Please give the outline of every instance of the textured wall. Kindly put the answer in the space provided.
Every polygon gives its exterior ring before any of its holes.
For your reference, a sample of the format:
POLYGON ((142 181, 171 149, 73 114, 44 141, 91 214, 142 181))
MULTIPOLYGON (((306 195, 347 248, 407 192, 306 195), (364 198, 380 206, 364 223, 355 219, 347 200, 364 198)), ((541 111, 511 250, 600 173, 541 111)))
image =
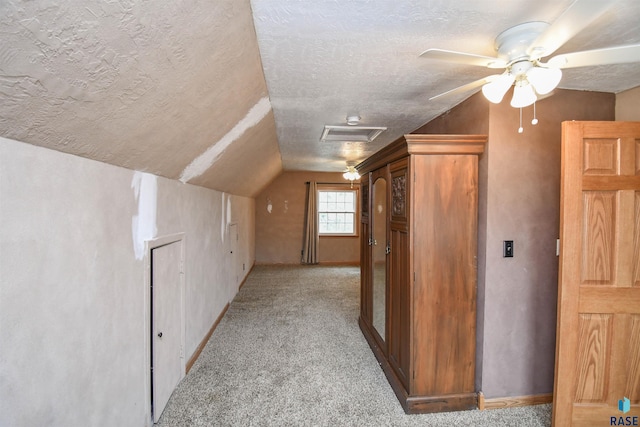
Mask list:
POLYGON ((509 106, 510 95, 499 105, 490 104, 478 93, 443 116, 422 127, 420 131, 435 133, 481 133, 488 129, 489 141, 480 163, 479 238, 479 285, 478 372, 477 385, 487 398, 495 398, 550 393, 553 388, 558 259, 555 254, 559 222, 560 159, 560 122, 567 120, 614 120, 614 94, 564 90, 556 90, 554 95, 537 103, 538 126, 531 126, 532 106, 523 110, 524 133, 518 135, 519 111, 509 106), (515 254, 514 258, 502 258, 502 240, 514 240, 515 254))
MULTIPOLYGON (((302 245, 306 195, 307 187, 305 183, 312 180, 319 182, 340 183, 346 183, 341 173, 285 172, 268 185, 256 198, 256 262, 268 264, 277 263, 300 263, 302 245), (267 200, 271 200, 273 208, 271 214, 267 210, 267 200)), ((320 263, 359 263, 359 237, 321 237, 318 254, 320 263)))
POLYGON ((640 121, 640 87, 636 87, 636 88, 621 92, 616 95, 616 120, 621 121, 640 121))
POLYGON ((540 124, 531 126, 532 107, 523 110, 524 133, 517 134, 519 112, 505 103, 491 106, 489 141, 487 236, 486 249, 484 347, 482 388, 487 398, 547 393, 552 392, 555 360, 555 338, 558 260, 555 252, 559 229, 560 165, 560 122, 568 120, 614 120, 614 95, 606 93, 558 90, 553 96, 537 103, 536 111, 540 124), (513 258, 502 258, 502 240, 514 240, 515 254, 513 258))
POLYGON ((250 268, 254 259, 254 199, 230 195, 22 143, 0 138, 0 338, 2 355, 0 362, 0 426, 81 426, 105 425, 138 427, 146 425, 147 373, 145 345, 149 333, 145 327, 145 288, 144 239, 181 232, 185 232, 186 338, 185 360, 192 354, 223 308, 236 294, 239 284, 230 262, 230 243, 226 227, 229 222, 238 223, 240 262, 250 268))

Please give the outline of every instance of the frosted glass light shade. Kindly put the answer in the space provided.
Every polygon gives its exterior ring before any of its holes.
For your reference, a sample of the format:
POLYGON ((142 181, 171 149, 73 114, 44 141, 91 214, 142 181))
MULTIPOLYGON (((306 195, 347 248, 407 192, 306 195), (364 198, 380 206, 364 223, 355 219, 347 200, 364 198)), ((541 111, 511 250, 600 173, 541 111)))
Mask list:
POLYGON ((507 73, 499 76, 489 83, 485 84, 482 88, 482 91, 484 95, 490 102, 494 103, 499 104, 510 87, 514 83, 515 78, 512 74, 507 73))
POLYGON ((361 176, 359 174, 353 167, 348 167, 348 170, 343 174, 343 178, 350 181, 360 179, 361 176))
POLYGON ((557 87, 562 77, 562 71, 557 68, 551 68, 533 67, 527 71, 526 75, 528 80, 538 94, 542 95, 547 94, 557 87))
POLYGON ((530 84, 525 79, 517 82, 514 89, 514 94, 512 99, 510 105, 515 108, 522 108, 533 104, 537 99, 537 98, 532 85, 530 84))

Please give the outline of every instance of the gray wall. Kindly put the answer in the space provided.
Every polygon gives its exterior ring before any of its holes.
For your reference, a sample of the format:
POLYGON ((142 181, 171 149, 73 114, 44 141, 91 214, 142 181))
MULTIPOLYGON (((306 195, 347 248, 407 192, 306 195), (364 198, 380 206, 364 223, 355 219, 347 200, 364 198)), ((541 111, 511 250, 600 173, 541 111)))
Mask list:
POLYGON ((185 232, 186 340, 185 361, 190 357, 225 306, 236 294, 240 281, 231 265, 227 224, 238 223, 240 263, 245 263, 247 272, 255 260, 254 199, 234 196, 6 139, 0 140, 0 426, 78 426, 82 425, 147 426, 148 387, 146 342, 149 336, 145 282, 144 241, 150 238, 185 232))

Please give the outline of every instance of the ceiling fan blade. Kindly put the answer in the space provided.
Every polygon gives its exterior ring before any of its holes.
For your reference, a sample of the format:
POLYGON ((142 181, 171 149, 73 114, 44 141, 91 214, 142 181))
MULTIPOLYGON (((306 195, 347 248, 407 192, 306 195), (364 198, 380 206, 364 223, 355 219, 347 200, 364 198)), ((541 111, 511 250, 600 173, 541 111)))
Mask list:
POLYGON ((428 49, 421 54, 420 56, 427 58, 468 65, 481 66, 491 68, 505 68, 507 64, 506 62, 499 58, 454 51, 439 49, 428 49))
POLYGON ((553 57, 548 61, 547 65, 563 69, 587 66, 602 65, 625 63, 640 62, 640 44, 629 45, 606 48, 584 51, 558 55, 553 57))
POLYGON ((589 25, 609 8, 612 2, 606 1, 584 0, 576 0, 541 34, 537 38, 528 48, 528 53, 533 59, 537 59, 548 56, 589 25))
POLYGON ((443 97, 455 94, 467 92, 482 86, 490 82, 501 75, 491 75, 486 77, 458 87, 430 98, 428 99, 431 101, 443 97))

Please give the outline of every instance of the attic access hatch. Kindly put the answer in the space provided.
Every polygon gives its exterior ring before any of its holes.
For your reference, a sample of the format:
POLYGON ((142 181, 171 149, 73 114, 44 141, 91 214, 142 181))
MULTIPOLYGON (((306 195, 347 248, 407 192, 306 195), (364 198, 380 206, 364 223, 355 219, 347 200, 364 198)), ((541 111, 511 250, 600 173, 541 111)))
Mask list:
POLYGON ((337 141, 342 142, 371 142, 388 128, 386 127, 376 127, 354 126, 341 126, 325 125, 324 130, 320 139, 321 142, 337 141))

